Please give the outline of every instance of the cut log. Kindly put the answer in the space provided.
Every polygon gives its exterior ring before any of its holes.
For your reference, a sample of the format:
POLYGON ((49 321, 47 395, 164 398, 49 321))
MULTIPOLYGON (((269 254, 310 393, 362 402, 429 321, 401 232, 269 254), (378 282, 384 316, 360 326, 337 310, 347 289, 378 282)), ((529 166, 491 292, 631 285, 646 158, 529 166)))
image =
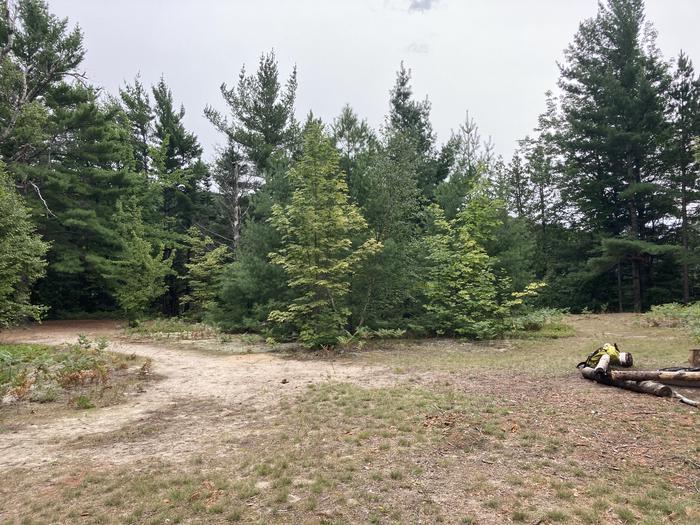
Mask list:
POLYGON ((600 382, 603 377, 608 376, 609 370, 610 360, 610 356, 607 354, 605 354, 600 357, 599 361, 594 370, 595 380, 600 382))
POLYGON ((601 377, 594 368, 586 367, 582 369, 583 377, 600 383, 632 391, 654 395, 660 397, 671 397, 674 391, 666 385, 651 381, 643 381, 639 382, 630 380, 623 380, 608 376, 601 377))
POLYGON ((700 349, 691 349, 689 352, 689 361, 690 367, 700 367, 700 349))
POLYGON ((661 370, 651 371, 637 371, 617 370, 611 372, 612 378, 616 380, 646 381, 647 380, 664 382, 665 381, 693 382, 700 381, 700 372, 678 371, 665 371, 661 370))

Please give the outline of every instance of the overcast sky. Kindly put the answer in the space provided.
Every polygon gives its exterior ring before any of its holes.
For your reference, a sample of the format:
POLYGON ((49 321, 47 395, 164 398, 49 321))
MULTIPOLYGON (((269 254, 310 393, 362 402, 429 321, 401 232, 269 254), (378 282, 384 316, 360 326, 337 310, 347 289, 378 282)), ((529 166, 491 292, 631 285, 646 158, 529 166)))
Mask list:
MULTIPOLYGON (((297 114, 301 120, 310 109, 329 123, 347 102, 374 126, 380 125, 387 111, 389 92, 401 60, 412 70, 415 96, 432 101, 432 122, 441 142, 464 120, 467 109, 485 136, 492 135, 497 151, 509 158, 517 142, 535 126, 537 115, 544 109, 544 91, 555 88, 558 76, 557 62, 583 19, 595 15, 598 0, 48 0, 52 12, 82 26, 88 51, 84 68, 92 82, 113 93, 139 71, 145 83, 152 84, 163 74, 178 103, 186 105, 186 125, 197 133, 209 159, 222 139, 202 115, 206 104, 224 109, 219 91, 221 82, 235 83, 242 64, 254 71, 260 53, 275 49, 283 77, 297 64, 299 79, 297 114)), ((660 47, 668 59, 684 49, 700 68, 700 0, 647 0, 647 17, 658 29, 660 47)))

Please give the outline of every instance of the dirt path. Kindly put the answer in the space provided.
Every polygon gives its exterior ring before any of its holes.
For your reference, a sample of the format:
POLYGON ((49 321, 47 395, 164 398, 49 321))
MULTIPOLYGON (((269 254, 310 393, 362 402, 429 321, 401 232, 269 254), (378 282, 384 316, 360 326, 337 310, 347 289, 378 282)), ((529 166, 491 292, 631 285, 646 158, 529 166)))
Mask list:
POLYGON ((31 467, 55 462, 95 459, 102 463, 122 463, 145 459, 175 459, 189 455, 216 441, 213 437, 256 432, 251 422, 265 416, 265 408, 313 383, 334 380, 366 384, 387 383, 389 376, 384 369, 323 361, 297 361, 270 354, 212 355, 180 348, 176 345, 134 343, 119 338, 119 329, 116 323, 103 321, 65 322, 48 322, 38 327, 0 333, 0 341, 57 344, 75 341, 79 334, 110 339, 109 350, 148 357, 153 360, 153 372, 163 379, 148 383, 146 391, 119 405, 86 411, 25 426, 16 431, 3 434, 0 440, 0 469, 11 467, 31 467), (157 426, 158 432, 148 432, 157 426))

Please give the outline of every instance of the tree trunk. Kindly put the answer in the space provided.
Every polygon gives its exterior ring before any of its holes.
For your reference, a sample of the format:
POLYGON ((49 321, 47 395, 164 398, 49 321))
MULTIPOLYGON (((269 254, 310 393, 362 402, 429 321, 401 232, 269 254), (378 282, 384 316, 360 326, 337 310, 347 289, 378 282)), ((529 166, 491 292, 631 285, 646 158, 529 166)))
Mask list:
POLYGON ((691 367, 700 367, 700 349, 691 349, 689 352, 689 363, 691 367))
POLYGON ((687 304, 690 299, 689 272, 688 258, 689 250, 688 232, 687 201, 686 172, 685 167, 683 167, 681 177, 682 177, 681 192, 681 212, 682 222, 681 227, 683 251, 682 278, 682 283, 683 303, 687 304))
MULTIPOLYGON (((641 312, 642 308, 641 269, 641 258, 638 253, 631 256, 632 262, 632 276, 633 298, 633 307, 635 312, 641 312)), ((628 209, 630 216, 630 233, 633 240, 641 240, 639 220, 639 213, 636 196, 634 194, 629 197, 628 209)), ((633 164, 633 157, 631 153, 627 153, 627 184, 631 185, 639 182, 640 176, 633 164)))
POLYGON ((618 312, 621 313, 623 312, 623 305, 622 284, 621 263, 618 259, 617 268, 617 283, 618 305, 618 312))
POLYGON ((640 313, 642 310, 641 277, 641 262, 639 257, 636 256, 632 258, 632 274, 633 290, 634 312, 640 313))

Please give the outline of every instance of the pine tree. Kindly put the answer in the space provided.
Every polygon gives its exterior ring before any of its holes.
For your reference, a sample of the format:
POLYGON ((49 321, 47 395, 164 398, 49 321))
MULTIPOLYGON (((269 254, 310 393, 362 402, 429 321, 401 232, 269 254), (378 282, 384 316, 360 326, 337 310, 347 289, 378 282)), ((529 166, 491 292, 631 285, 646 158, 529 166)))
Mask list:
POLYGON ((189 293, 182 298, 183 305, 187 307, 189 315, 201 320, 205 313, 214 309, 216 304, 221 276, 226 264, 231 261, 232 255, 226 244, 217 246, 211 237, 201 235, 200 231, 195 227, 191 227, 188 232, 186 243, 190 251, 189 261, 186 265, 187 273, 184 278, 187 282, 189 293))
POLYGON ((467 113, 465 121, 459 128, 457 132, 453 132, 446 146, 450 151, 449 173, 447 179, 440 183, 435 193, 437 202, 443 210, 448 220, 454 218, 465 203, 469 194, 483 179, 487 177, 492 168, 489 150, 483 142, 476 123, 467 113))
POLYGON ((294 105, 296 96, 297 80, 296 67, 283 87, 280 83, 278 65, 274 52, 261 55, 258 68, 254 75, 247 75, 244 66, 240 71, 238 84, 230 88, 225 82, 221 87, 221 93, 230 111, 228 118, 209 106, 204 113, 215 127, 241 148, 244 157, 253 163, 259 176, 267 180, 278 156, 284 156, 294 149, 298 133, 298 129, 294 115, 294 105))
POLYGON ((700 133, 700 80, 696 76, 692 62, 682 51, 678 57, 673 79, 669 92, 670 103, 669 108, 672 131, 671 145, 670 149, 671 153, 672 176, 670 181, 672 185, 672 193, 677 201, 678 215, 681 219, 680 234, 683 251, 682 258, 682 302, 688 303, 690 299, 690 274, 689 270, 691 254, 691 224, 689 214, 698 197, 697 188, 698 164, 694 155, 693 144, 700 133))
POLYGON ((435 136, 430 119, 431 104, 427 98, 422 101, 413 100, 413 90, 411 84, 411 71, 406 69, 402 61, 395 83, 390 93, 390 109, 387 119, 385 132, 389 140, 396 136, 402 136, 399 140, 411 146, 416 167, 417 183, 424 196, 429 199, 433 198, 436 187, 446 175, 435 157, 435 136))
POLYGON ((654 33, 644 29, 643 0, 610 0, 602 4, 596 17, 582 23, 573 42, 566 51, 566 59, 561 71, 560 87, 564 90, 562 147, 565 158, 565 174, 564 191, 566 199, 575 205, 582 227, 597 231, 607 237, 616 237, 628 247, 623 259, 631 264, 633 307, 636 312, 643 307, 643 274, 649 263, 649 254, 642 242, 647 240, 649 225, 663 217, 668 211, 656 203, 663 201, 662 168, 659 143, 663 143, 666 133, 664 115, 664 95, 668 81, 666 68, 654 44, 654 33))
POLYGON ((152 109, 149 95, 138 75, 131 85, 127 84, 124 88, 119 90, 120 97, 130 129, 134 157, 138 172, 148 174, 151 170, 151 143, 153 132, 153 123, 155 116, 152 109))
POLYGON ((371 237, 353 246, 353 239, 367 234, 367 226, 358 208, 350 202, 344 173, 340 170, 338 154, 329 138, 325 136, 320 125, 312 122, 304 133, 303 157, 288 173, 294 191, 291 200, 286 206, 275 205, 270 221, 282 236, 282 248, 271 254, 272 262, 282 267, 288 276, 288 284, 294 294, 294 300, 283 310, 276 310, 270 313, 270 320, 276 323, 288 323, 298 331, 300 343, 310 347, 334 345, 347 327, 350 314, 347 298, 350 288, 350 278, 364 259, 381 249, 381 244, 371 237))
POLYGON ((275 228, 268 222, 275 204, 286 205, 291 197, 291 188, 286 174, 298 153, 299 128, 294 115, 294 105, 296 94, 296 68, 284 84, 280 81, 277 61, 273 52, 261 56, 257 71, 250 75, 242 67, 237 85, 229 88, 225 83, 220 88, 230 114, 223 115, 209 106, 204 113, 217 129, 225 135, 227 145, 220 152, 214 172, 231 227, 227 236, 235 249, 235 260, 225 271, 221 281, 220 301, 213 315, 219 325, 232 329, 260 331, 266 329, 269 312, 286 306, 289 296, 284 270, 270 262, 268 254, 280 249, 281 237, 275 228))
POLYGON ((178 315, 183 313, 183 307, 180 303, 180 298, 188 292, 185 286, 186 281, 178 278, 186 275, 187 253, 183 244, 187 230, 206 213, 205 209, 209 202, 209 175, 208 168, 201 159, 202 149, 195 134, 186 129, 183 121, 185 113, 184 105, 176 109, 172 92, 162 77, 152 89, 154 101, 153 110, 155 115, 154 126, 154 144, 150 151, 157 154, 153 160, 155 179, 160 190, 160 196, 163 239, 165 243, 164 255, 167 260, 175 252, 175 257, 172 264, 173 273, 168 276, 167 288, 168 292, 163 298, 162 310, 165 315, 178 315))
POLYGON ((145 182, 129 169, 133 164, 127 130, 120 126, 117 116, 119 109, 108 104, 101 104, 94 89, 64 84, 47 95, 45 102, 52 112, 45 128, 57 141, 47 141, 44 152, 31 163, 14 163, 12 170, 31 207, 40 232, 52 245, 47 257, 49 263, 46 277, 37 284, 36 294, 39 301, 51 307, 54 313, 70 311, 88 312, 113 309, 116 305, 107 280, 111 260, 120 249, 120 238, 113 217, 116 201, 145 191, 145 182), (40 189, 40 193, 34 189, 34 184, 40 189))
POLYGON ((29 318, 38 321, 45 308, 30 303, 32 287, 35 281, 44 275, 46 263, 44 259, 48 246, 36 232, 31 220, 29 211, 16 191, 1 162, 0 165, 0 330, 29 318))
POLYGON ((69 30, 67 19, 60 19, 49 12, 46 2, 39 0, 18 0, 13 13, 12 6, 5 2, 0 10, 0 45, 2 49, 0 56, 0 152, 7 163, 27 162, 41 152, 47 135, 41 132, 41 127, 48 117, 46 105, 42 99, 68 77, 83 77, 78 69, 85 53, 82 34, 77 27, 69 30))
POLYGON ((377 137, 366 121, 360 119, 350 106, 346 105, 331 126, 333 139, 340 153, 340 167, 347 175, 349 189, 351 198, 361 206, 366 202, 368 189, 366 183, 366 175, 373 158, 378 153, 380 146, 377 137))

